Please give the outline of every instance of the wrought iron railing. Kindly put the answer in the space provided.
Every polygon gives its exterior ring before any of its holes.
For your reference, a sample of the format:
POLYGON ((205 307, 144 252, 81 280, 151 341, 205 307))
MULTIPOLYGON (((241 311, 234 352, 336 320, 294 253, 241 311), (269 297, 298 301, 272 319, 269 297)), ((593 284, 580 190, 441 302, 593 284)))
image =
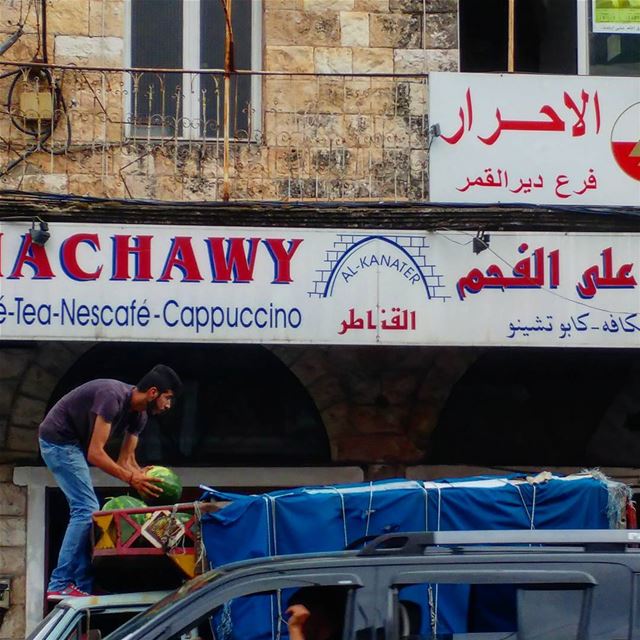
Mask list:
POLYGON ((227 76, 221 71, 128 70, 0 63, 0 91, 3 107, 0 117, 0 187, 96 196, 172 200, 361 200, 420 201, 428 199, 427 177, 428 131, 427 127, 427 76, 260 73, 237 73, 227 76))

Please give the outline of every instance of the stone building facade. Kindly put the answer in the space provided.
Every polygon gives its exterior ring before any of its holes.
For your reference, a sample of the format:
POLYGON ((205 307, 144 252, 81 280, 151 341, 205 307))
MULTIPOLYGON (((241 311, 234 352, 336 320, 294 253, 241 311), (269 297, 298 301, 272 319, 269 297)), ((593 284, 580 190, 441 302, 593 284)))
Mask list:
MULTIPOLYGON (((53 80, 61 89, 62 101, 51 87, 51 78, 30 76, 26 67, 3 66, 3 71, 21 71, 0 81, 5 104, 16 117, 0 119, 0 133, 7 144, 1 153, 7 164, 33 145, 36 126, 21 97, 26 91, 52 92, 57 127, 44 146, 1 178, 3 187, 87 196, 199 201, 221 199, 226 191, 231 200, 353 200, 357 199, 426 200, 427 192, 425 177, 428 82, 426 72, 458 68, 456 0, 257 0, 261 13, 253 46, 260 51, 250 97, 231 108, 246 115, 241 124, 232 116, 226 160, 223 149, 223 73, 191 73, 181 77, 180 97, 168 90, 173 75, 165 71, 149 75, 120 70, 132 61, 127 33, 129 0, 83 0, 46 3, 47 60, 54 65, 53 80), (204 126, 215 135, 202 136, 202 113, 187 115, 182 110, 185 93, 196 93, 200 88, 199 103, 216 103, 204 126), (153 128, 160 118, 175 134, 156 139, 153 128), (155 124, 148 123, 145 102, 153 101, 155 124), (11 102, 6 97, 14 82, 11 102)), ((2 61, 26 62, 42 58, 45 45, 38 40, 38 17, 25 0, 4 0, 0 34, 8 37, 24 22, 22 36, 4 55, 2 61)), ((237 36, 236 49, 247 44, 237 36)))
MULTIPOLYGON (((179 205, 229 201, 229 209, 214 220, 203 215, 198 224, 233 225, 256 204, 252 225, 313 226, 324 216, 340 221, 344 203, 364 205, 348 225, 368 227, 368 206, 378 203, 424 203, 429 200, 427 166, 431 133, 428 116, 429 72, 458 70, 458 0, 233 0, 234 5, 251 3, 251 18, 234 33, 237 59, 251 40, 251 62, 225 77, 223 61, 170 68, 166 65, 136 64, 132 36, 132 6, 138 0, 0 0, 0 201, 3 216, 21 213, 26 192, 50 194, 52 198, 34 203, 28 214, 89 222, 117 221, 119 213, 135 211, 135 222, 195 223, 179 205), (294 206, 275 222, 268 203, 319 203, 313 218, 294 206), (106 199, 100 216, 89 206, 93 198, 106 199)), ((486 468, 428 468, 432 437, 457 384, 486 354, 486 348, 259 345, 293 375, 314 406, 327 436, 329 455, 323 475, 307 470, 314 483, 338 479, 371 480, 392 477, 426 478, 478 473, 486 468)), ((0 626, 0 640, 22 637, 42 612, 43 570, 45 533, 26 526, 36 509, 44 510, 45 482, 24 480, 38 466, 37 427, 60 384, 81 360, 90 362, 100 343, 45 341, 0 342, 0 577, 11 579, 11 607, 0 626), (30 493, 37 482, 39 502, 30 493)), ((280 484, 306 477, 281 471, 280 484)), ((517 400, 525 393, 515 382, 509 390, 517 400)), ((630 482, 639 483, 637 472, 629 470, 630 482)), ((395 222, 391 213, 383 223, 395 222)))

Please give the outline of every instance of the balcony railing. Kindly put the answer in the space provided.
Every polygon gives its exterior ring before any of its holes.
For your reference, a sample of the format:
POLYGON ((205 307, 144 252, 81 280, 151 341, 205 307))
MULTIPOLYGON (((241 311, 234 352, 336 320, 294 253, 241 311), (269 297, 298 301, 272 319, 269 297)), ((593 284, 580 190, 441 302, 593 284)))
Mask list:
POLYGON ((167 200, 208 201, 228 200, 421 201, 428 199, 427 178, 427 76, 265 73, 238 73, 226 76, 222 71, 125 70, 0 63, 0 94, 3 106, 0 118, 0 187, 103 197, 167 200))

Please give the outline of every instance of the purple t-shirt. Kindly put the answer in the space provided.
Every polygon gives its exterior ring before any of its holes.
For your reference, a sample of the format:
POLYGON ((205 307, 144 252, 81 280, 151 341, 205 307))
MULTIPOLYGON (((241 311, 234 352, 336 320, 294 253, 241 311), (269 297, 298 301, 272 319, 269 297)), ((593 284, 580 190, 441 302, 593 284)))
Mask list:
POLYGON ((116 436, 126 432, 137 435, 144 429, 147 421, 147 412, 134 412, 130 410, 130 402, 133 386, 113 379, 96 379, 79 386, 62 397, 48 412, 39 428, 39 437, 48 442, 59 444, 79 444, 83 450, 87 452, 94 426, 96 416, 100 415, 104 420, 112 425, 110 436, 116 436))

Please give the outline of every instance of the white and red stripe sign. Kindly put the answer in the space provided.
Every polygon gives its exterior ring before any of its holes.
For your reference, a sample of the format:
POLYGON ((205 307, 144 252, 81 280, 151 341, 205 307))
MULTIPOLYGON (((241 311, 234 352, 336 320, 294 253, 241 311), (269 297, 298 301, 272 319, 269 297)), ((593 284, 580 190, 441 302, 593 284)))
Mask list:
POLYGON ((502 203, 583 206, 640 206, 640 79, 607 77, 432 73, 430 77, 430 122, 435 133, 430 149, 430 197, 432 202, 453 203, 502 203))

